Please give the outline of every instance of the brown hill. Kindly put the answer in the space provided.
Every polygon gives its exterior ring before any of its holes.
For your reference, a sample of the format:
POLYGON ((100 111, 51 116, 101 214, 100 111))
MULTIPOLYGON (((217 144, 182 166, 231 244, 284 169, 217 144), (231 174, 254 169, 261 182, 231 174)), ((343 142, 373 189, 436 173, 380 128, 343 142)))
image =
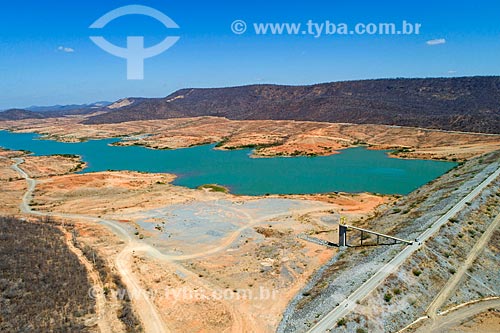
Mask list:
POLYGON ((88 118, 85 124, 116 123, 137 120, 147 120, 202 116, 217 116, 238 120, 272 119, 277 120, 307 120, 314 121, 383 124, 488 133, 500 133, 500 77, 464 77, 460 78, 399 79, 387 79, 328 83, 309 86, 293 86, 259 85, 225 88, 199 89, 185 89, 177 91, 165 98, 147 99, 129 99, 115 103, 115 107, 106 113, 88 118))
POLYGON ((35 112, 19 109, 11 109, 1 112, 0 113, 0 121, 9 120, 14 120, 33 119, 39 119, 44 118, 44 116, 35 112))

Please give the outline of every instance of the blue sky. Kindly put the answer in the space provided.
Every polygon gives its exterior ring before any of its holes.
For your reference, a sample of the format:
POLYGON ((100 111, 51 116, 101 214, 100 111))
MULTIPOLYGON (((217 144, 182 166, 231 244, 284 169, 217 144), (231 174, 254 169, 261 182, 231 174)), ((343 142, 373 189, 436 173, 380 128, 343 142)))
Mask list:
POLYGON ((341 0, 319 1, 249 1, 242 3, 235 1, 123 1, 113 0, 57 1, 53 0, 35 1, 17 1, 3 2, 0 14, 0 109, 41 105, 84 103, 102 100, 113 100, 130 96, 161 97, 181 88, 198 87, 215 87, 262 83, 290 84, 294 85, 345 80, 396 77, 427 77, 489 75, 500 75, 500 2, 493 0, 455 1, 347 1, 341 0), (148 17, 132 15, 115 20, 99 33, 116 45, 125 46, 127 36, 145 36, 147 46, 156 44, 168 35, 180 35, 179 42, 163 54, 145 61, 145 79, 141 81, 126 80, 126 61, 108 54, 92 43, 88 36, 96 34, 88 27, 97 19, 112 9, 131 4, 150 6, 166 14, 180 26, 180 30, 167 29, 160 23, 148 17), (252 32, 252 23, 278 22, 301 23, 305 24, 308 20, 349 24, 391 22, 398 24, 404 20, 422 24, 420 35, 372 36, 324 36, 317 38, 310 36, 259 36, 252 32), (249 26, 247 33, 238 36, 231 31, 231 23, 237 19, 245 20, 249 26), (446 43, 428 46, 427 41, 445 38, 446 43))

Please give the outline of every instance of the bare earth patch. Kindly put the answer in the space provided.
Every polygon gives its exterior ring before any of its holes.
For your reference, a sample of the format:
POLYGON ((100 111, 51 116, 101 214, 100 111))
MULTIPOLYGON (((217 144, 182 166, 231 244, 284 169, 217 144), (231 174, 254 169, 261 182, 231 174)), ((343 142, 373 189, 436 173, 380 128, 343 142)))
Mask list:
MULTIPOLYGON (((32 204, 38 211, 99 216, 117 221, 129 230, 135 241, 147 243, 161 250, 166 256, 153 257, 142 253, 132 254, 131 271, 140 281, 143 288, 153 294, 152 298, 170 330, 182 332, 198 331, 217 332, 225 328, 229 330, 269 332, 274 331, 289 300, 301 289, 313 272, 333 256, 336 250, 327 248, 301 240, 297 236, 302 233, 314 234, 335 229, 323 218, 335 212, 353 218, 368 217, 376 207, 394 199, 368 194, 357 195, 341 193, 325 195, 258 198, 189 189, 171 185, 174 176, 166 174, 148 174, 132 172, 103 172, 99 173, 56 176, 39 179, 32 204)), ((96 248, 113 264, 119 245, 112 245, 107 241, 109 232, 96 232, 89 224, 85 227, 80 223, 78 227, 81 238, 96 248)), ((326 233, 322 237, 332 236, 326 233)))
POLYGON ((184 118, 148 121, 135 121, 116 124, 83 125, 84 116, 73 117, 0 122, 0 128, 20 132, 32 132, 43 133, 48 138, 68 142, 76 142, 89 139, 100 139, 114 137, 126 137, 118 145, 140 145, 157 149, 172 149, 210 143, 220 143, 218 149, 234 149, 246 147, 256 148, 253 156, 332 155, 342 149, 362 144, 377 149, 399 150, 394 156, 405 158, 414 158, 460 160, 467 159, 500 149, 500 135, 454 132, 397 126, 341 124, 318 122, 262 120, 256 121, 238 121, 215 117, 184 118))

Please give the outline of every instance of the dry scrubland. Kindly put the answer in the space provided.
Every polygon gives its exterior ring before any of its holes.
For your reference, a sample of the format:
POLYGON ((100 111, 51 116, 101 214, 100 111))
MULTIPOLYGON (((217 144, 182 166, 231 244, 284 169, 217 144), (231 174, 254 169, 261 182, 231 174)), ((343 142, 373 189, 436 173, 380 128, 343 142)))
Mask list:
MULTIPOLYGON (((94 301, 88 294, 90 286, 108 290, 126 290, 121 278, 106 259, 80 237, 79 230, 86 231, 80 222, 75 226, 71 221, 62 224, 54 220, 50 223, 33 223, 2 217, 0 226, 3 273, 1 289, 2 293, 2 307, 5 311, 0 318, 0 327, 7 332, 21 331, 27 325, 33 325, 29 330, 46 331, 97 331, 101 315, 114 332, 142 332, 141 325, 133 311, 128 296, 120 300, 107 291, 105 304, 101 305, 100 313, 96 314, 94 301), (88 282, 86 268, 80 262, 85 260, 97 274, 96 281, 88 282), (69 250, 64 239, 73 236, 72 243, 80 253, 76 255, 69 250), (43 269, 43 275, 32 269, 30 266, 43 269), (78 271, 72 259, 80 260, 78 271), (81 309, 91 303, 87 312, 81 309), (39 308, 44 308, 39 315, 35 315, 39 308), (66 297, 70 301, 61 304, 66 297), (30 315, 37 320, 29 319, 30 315), (85 283, 77 279, 84 279, 85 283), (16 319, 19 313, 20 320, 16 319), (37 293, 31 290, 36 289, 37 293)), ((79 157, 67 155, 59 155, 35 157, 27 155, 23 152, 0 150, 0 157, 21 157, 25 162, 21 165, 31 176, 41 181, 49 179, 57 175, 64 175, 80 169, 83 165, 79 157)), ((7 215, 18 215, 21 198, 27 189, 25 180, 14 174, 9 173, 15 161, 5 158, 0 158, 1 175, 10 175, 0 179, 0 194, 2 202, 0 214, 7 215)))
POLYGON ((76 255, 69 250, 65 243, 63 233, 55 226, 50 224, 37 222, 28 222, 14 218, 0 217, 0 331, 5 332, 96 332, 95 328, 86 327, 85 321, 95 316, 94 302, 87 294, 91 286, 85 268, 79 261, 76 255))
MULTIPOLYGON (((124 332, 131 333, 143 331, 141 323, 134 310, 131 302, 131 298, 123 281, 111 262, 99 251, 95 247, 97 246, 90 241, 85 241, 85 237, 80 236, 80 233, 85 232, 85 227, 79 225, 74 234, 78 235, 75 239, 75 246, 79 248, 89 263, 91 263, 98 274, 98 277, 102 285, 102 290, 96 289, 98 292, 102 292, 107 303, 106 306, 107 315, 111 317, 106 318, 112 328, 113 332, 124 332)), ((104 243, 99 246, 106 246, 104 243)))

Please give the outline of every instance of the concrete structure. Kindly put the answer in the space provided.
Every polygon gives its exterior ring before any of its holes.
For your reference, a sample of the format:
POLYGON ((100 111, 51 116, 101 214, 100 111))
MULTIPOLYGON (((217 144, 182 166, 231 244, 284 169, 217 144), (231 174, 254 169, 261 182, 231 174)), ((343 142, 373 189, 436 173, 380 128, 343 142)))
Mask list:
POLYGON ((339 227, 339 245, 340 247, 345 246, 347 246, 347 231, 348 227, 349 226, 340 224, 339 227))
MULTIPOLYGON (((356 230, 361 232, 360 245, 363 246, 364 235, 369 234, 376 235, 376 245, 381 245, 380 238, 383 238, 391 240, 393 244, 401 243, 405 243, 411 245, 413 242, 396 237, 383 234, 373 231, 343 224, 339 224, 339 246, 349 246, 347 242, 347 232, 352 229, 352 230, 356 230)), ((388 245, 387 243, 384 244, 388 245)))

